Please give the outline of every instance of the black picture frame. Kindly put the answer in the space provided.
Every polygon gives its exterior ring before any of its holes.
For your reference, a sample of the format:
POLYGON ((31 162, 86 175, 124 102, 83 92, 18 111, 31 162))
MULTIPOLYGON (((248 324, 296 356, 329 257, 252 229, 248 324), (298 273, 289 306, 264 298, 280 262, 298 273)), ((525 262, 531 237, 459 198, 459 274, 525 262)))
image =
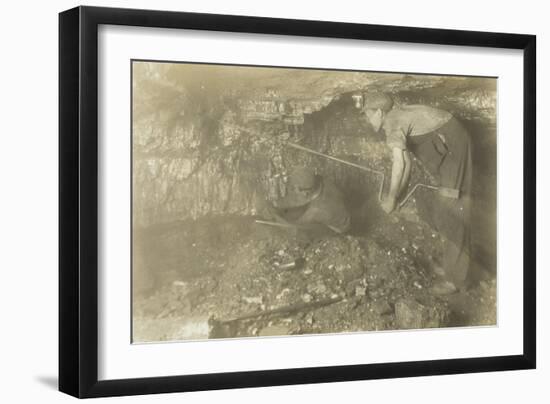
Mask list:
POLYGON ((59 14, 59 390, 77 397, 96 397, 314 383, 524 369, 533 369, 536 365, 536 162, 536 36, 529 35, 416 28, 331 22, 176 12, 86 7, 78 7, 59 14), (524 70, 523 85, 524 147, 523 166, 524 180, 523 199, 524 203, 523 320, 523 353, 519 355, 473 358, 289 369, 99 381, 98 376, 98 35, 99 24, 266 34, 395 42, 519 49, 523 50, 524 70))

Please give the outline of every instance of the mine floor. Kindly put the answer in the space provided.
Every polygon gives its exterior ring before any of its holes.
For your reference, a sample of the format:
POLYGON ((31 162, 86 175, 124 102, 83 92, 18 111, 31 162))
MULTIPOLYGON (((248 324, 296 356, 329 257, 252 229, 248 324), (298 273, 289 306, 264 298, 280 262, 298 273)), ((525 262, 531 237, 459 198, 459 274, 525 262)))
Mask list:
POLYGON ((413 214, 404 211, 390 216, 377 212, 376 219, 365 224, 366 234, 352 230, 350 235, 308 236, 292 230, 274 228, 257 224, 252 217, 215 217, 152 228, 137 235, 139 242, 148 246, 148 257, 157 264, 153 269, 142 263, 143 270, 134 274, 135 281, 146 280, 139 288, 134 288, 133 307, 133 342, 282 335, 335 333, 387 330, 496 325, 496 278, 483 270, 468 291, 445 297, 434 296, 430 289, 436 277, 432 272, 442 246, 439 236, 413 214), (293 268, 285 268, 292 262, 299 263, 293 268))

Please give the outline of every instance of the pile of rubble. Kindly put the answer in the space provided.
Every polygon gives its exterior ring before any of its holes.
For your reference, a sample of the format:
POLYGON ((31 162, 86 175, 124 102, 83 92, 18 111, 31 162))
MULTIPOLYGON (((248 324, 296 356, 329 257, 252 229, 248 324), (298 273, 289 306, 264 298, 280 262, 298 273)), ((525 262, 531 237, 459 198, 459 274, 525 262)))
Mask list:
POLYGON ((201 258, 208 261, 210 270, 186 280, 187 268, 181 268, 150 296, 137 298, 134 302, 134 335, 135 341, 235 337, 324 333, 414 328, 439 327, 447 325, 449 317, 448 303, 431 295, 428 290, 433 280, 428 263, 437 247, 437 241, 428 228, 399 218, 375 224, 369 236, 335 236, 312 241, 290 231, 267 229, 252 223, 247 224, 251 233, 235 242, 215 245, 204 243, 201 258), (392 233, 402 243, 387 243, 388 230, 392 233), (202 330, 202 335, 195 335, 197 330, 202 330))

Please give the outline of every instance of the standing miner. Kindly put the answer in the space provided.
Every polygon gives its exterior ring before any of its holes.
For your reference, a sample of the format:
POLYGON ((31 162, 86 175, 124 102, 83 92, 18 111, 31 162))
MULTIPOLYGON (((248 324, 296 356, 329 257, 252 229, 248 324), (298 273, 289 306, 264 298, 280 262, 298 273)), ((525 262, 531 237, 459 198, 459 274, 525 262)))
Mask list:
POLYGON ((356 102, 356 106, 361 106, 375 131, 382 129, 385 133, 387 144, 391 150, 392 164, 390 188, 387 196, 383 199, 381 204, 384 211, 390 213, 395 210, 398 201, 407 187, 411 170, 410 152, 414 154, 437 180, 438 186, 453 190, 452 196, 434 193, 433 205, 425 207, 431 223, 443 238, 445 244, 442 263, 443 267, 439 274, 443 279, 434 285, 432 290, 435 294, 446 295, 466 288, 466 284, 470 267, 470 252, 472 169, 471 144, 469 134, 461 124, 450 112, 424 105, 393 106, 393 99, 386 94, 377 92, 363 93, 362 103, 356 102))

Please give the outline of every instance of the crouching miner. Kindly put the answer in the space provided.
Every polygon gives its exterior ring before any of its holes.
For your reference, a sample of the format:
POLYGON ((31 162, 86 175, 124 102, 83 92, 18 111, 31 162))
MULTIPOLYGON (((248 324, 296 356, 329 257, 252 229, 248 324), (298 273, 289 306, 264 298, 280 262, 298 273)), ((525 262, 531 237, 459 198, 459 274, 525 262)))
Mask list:
POLYGON ((316 174, 313 170, 305 167, 295 167, 288 176, 286 196, 274 202, 274 206, 269 208, 269 214, 273 220, 282 225, 304 230, 312 236, 329 233, 343 234, 350 229, 350 215, 345 205, 343 195, 333 182, 316 174))
POLYGON ((468 133, 461 123, 448 112, 443 110, 424 105, 393 106, 393 101, 387 94, 375 92, 363 94, 362 110, 375 131, 383 130, 392 156, 392 168, 389 194, 382 200, 382 208, 387 214, 396 209, 397 202, 407 187, 411 170, 410 152, 421 162, 438 183, 438 187, 454 191, 447 194, 434 192, 429 199, 417 202, 428 206, 418 206, 428 215, 427 219, 441 235, 445 244, 443 253, 442 268, 437 272, 443 278, 433 286, 432 291, 436 294, 451 294, 460 289, 465 289, 470 267, 470 241, 472 173, 471 141, 468 133))

